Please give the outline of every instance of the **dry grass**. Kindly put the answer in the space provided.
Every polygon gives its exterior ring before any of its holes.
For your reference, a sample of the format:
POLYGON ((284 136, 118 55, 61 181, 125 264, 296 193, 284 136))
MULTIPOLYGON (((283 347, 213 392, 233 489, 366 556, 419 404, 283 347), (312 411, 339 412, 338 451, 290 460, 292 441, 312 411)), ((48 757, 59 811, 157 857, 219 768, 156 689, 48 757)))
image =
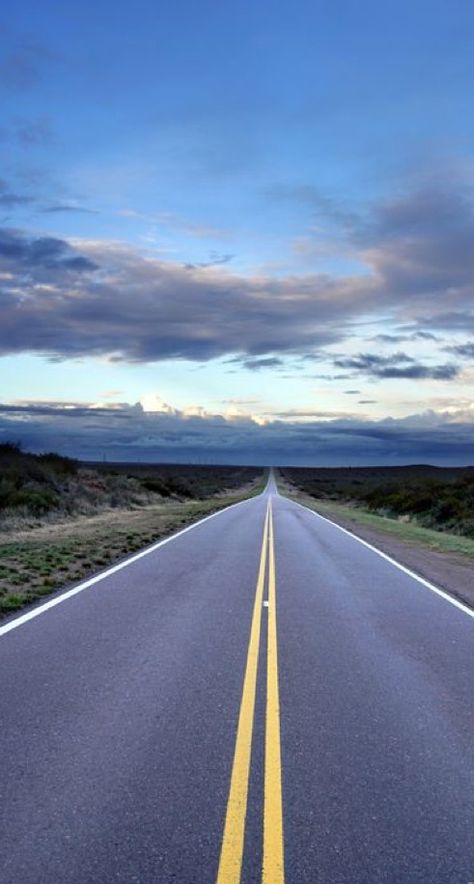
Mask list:
POLYGON ((417 529, 426 529, 474 540, 474 467, 436 467, 428 465, 413 465, 394 467, 296 468, 283 468, 280 473, 291 485, 310 497, 324 503, 342 505, 349 510, 357 507, 364 513, 393 520, 396 525, 399 520, 412 524, 414 537, 417 529))
POLYGON ((114 508, 93 516, 80 516, 31 528, 21 521, 16 528, 13 523, 0 533, 0 614, 7 614, 57 589, 78 581, 197 520, 205 515, 257 493, 263 487, 262 481, 251 483, 242 489, 203 500, 189 501, 167 500, 135 510, 114 508))
POLYGON ((415 523, 402 518, 398 519, 389 518, 368 511, 358 506, 331 501, 324 499, 316 499, 297 489, 280 477, 279 484, 282 494, 304 505, 322 515, 351 529, 356 530, 358 526, 362 526, 413 545, 422 546, 434 551, 458 554, 474 562, 474 539, 425 528, 415 523))

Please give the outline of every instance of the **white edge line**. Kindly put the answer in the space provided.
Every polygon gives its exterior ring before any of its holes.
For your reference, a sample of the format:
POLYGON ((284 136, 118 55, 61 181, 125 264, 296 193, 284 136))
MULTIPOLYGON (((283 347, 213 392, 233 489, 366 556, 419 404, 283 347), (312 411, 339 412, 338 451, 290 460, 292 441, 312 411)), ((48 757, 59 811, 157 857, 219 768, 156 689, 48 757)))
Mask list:
POLYGON ((251 502, 257 498, 251 497, 228 506, 206 516, 198 521, 191 524, 172 535, 135 554, 131 557, 90 578, 76 586, 8 622, 0 628, 0 637, 42 614, 61 603, 130 565, 209 520, 226 512, 233 508, 251 502))
POLYGON ((390 556, 352 532, 307 506, 288 498, 292 502, 308 511, 318 518, 330 524, 335 527, 375 553, 412 578, 472 618, 474 618, 474 610, 470 608, 457 599, 398 562, 390 556))

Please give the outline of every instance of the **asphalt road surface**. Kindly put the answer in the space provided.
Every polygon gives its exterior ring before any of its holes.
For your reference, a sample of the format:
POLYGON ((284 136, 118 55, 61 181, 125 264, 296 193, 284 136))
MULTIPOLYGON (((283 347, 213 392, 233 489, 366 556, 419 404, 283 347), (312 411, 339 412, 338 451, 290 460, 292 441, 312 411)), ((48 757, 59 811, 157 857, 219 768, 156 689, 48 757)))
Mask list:
POLYGON ((158 884, 331 882, 461 882, 474 882, 474 620, 470 615, 330 523, 277 494, 272 479, 264 495, 227 509, 77 592, 0 626, 0 884, 100 884, 110 882, 158 884))

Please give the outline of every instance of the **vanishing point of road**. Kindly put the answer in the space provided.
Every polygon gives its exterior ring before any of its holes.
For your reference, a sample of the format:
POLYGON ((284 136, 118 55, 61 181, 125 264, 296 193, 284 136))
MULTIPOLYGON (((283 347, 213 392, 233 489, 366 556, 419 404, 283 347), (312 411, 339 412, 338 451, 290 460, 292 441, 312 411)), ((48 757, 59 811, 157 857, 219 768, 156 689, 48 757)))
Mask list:
POLYGON ((467 884, 474 879, 474 626, 472 614, 328 521, 277 494, 272 476, 263 494, 221 512, 0 626, 0 884, 214 884, 266 884, 400 882, 467 884))

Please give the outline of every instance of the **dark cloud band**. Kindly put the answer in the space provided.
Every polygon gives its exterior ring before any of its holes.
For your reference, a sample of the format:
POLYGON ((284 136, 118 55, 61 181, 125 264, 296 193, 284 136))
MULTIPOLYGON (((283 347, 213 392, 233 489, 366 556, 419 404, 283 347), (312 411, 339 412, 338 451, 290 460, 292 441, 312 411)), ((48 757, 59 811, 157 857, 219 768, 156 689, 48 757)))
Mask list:
POLYGON ((84 405, 42 403, 0 406, 0 440, 20 441, 28 450, 39 451, 57 449, 59 438, 61 452, 75 457, 96 460, 106 453, 111 460, 170 461, 200 461, 204 455, 207 461, 231 462, 318 464, 322 465, 424 462, 462 464, 472 463, 472 411, 449 413, 428 412, 406 418, 371 421, 354 418, 322 419, 308 415, 308 421, 273 420, 262 426, 250 418, 227 419, 220 415, 190 415, 168 407, 162 412, 146 413, 140 405, 122 405, 111 408, 98 408, 84 405))

